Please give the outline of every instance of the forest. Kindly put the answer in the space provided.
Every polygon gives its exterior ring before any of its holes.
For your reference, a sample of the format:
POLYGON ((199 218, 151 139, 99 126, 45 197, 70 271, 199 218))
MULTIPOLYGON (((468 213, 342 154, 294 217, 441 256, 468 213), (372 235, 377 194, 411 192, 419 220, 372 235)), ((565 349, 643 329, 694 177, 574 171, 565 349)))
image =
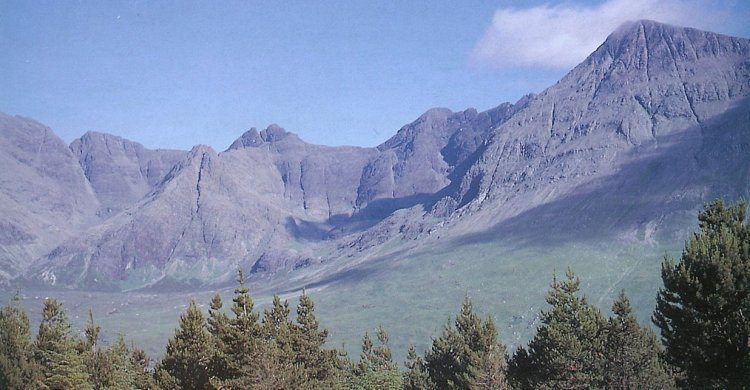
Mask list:
POLYGON ((261 312, 256 310, 242 271, 238 270, 238 285, 227 308, 220 294, 215 294, 205 314, 194 300, 189 304, 160 358, 153 360, 143 350, 128 344, 123 334, 109 345, 103 345, 93 314, 81 335, 74 334, 63 305, 55 299, 45 299, 39 329, 33 337, 27 313, 21 308, 19 296, 0 310, 0 389, 460 389, 673 389, 750 389, 750 228, 746 216, 747 204, 743 201, 726 205, 718 199, 706 205, 698 216, 698 231, 687 239, 680 260, 665 256, 662 266, 662 283, 651 320, 660 334, 639 324, 624 290, 619 293, 608 318, 580 292, 580 279, 569 269, 563 277, 553 277, 534 337, 524 346, 508 352, 491 317, 480 318, 467 295, 456 317, 449 319, 440 334, 433 336, 431 347, 422 354, 412 345, 402 366, 393 359, 386 329, 379 325, 373 334, 363 334, 360 356, 353 358, 327 344, 328 331, 318 321, 313 300, 303 291, 294 312, 287 301, 274 296, 273 304, 261 312))

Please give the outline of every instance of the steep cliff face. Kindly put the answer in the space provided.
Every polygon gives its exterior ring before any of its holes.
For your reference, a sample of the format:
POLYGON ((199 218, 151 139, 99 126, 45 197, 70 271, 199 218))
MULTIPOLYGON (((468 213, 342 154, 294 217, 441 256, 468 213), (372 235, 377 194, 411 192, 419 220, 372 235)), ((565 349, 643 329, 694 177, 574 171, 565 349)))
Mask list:
MULTIPOLYGON (((718 137, 746 139, 747 127, 737 117, 747 114, 747 98, 750 93, 750 41, 686 28, 680 28, 648 21, 625 24, 610 36, 595 52, 556 84, 532 99, 527 106, 494 131, 485 150, 463 178, 461 186, 451 197, 459 204, 468 204, 463 213, 477 213, 480 209, 486 222, 495 224, 542 205, 566 198, 571 199, 570 207, 582 202, 593 201, 617 209, 611 200, 594 198, 609 194, 628 207, 635 207, 644 196, 656 197, 642 211, 649 213, 660 207, 671 197, 698 204, 708 197, 722 195, 722 191, 713 191, 714 185, 733 172, 711 172, 720 176, 714 181, 705 181, 708 167, 706 150, 728 146, 711 146, 718 137)), ((745 172, 749 158, 735 154, 732 165, 745 172)), ((576 208, 570 208, 564 219, 576 214, 576 208)), ((567 209, 561 204, 558 213, 567 209)), ((488 225, 479 223, 480 230, 488 225)))
POLYGON ((267 181, 276 183, 280 190, 278 194, 287 204, 291 213, 314 222, 326 223, 335 216, 351 216, 356 210, 356 190, 363 167, 378 154, 374 148, 343 147, 330 147, 307 144, 291 133, 273 124, 259 133, 254 128, 247 132, 230 146, 228 157, 256 161, 265 161, 273 166, 267 181))
POLYGON ((245 253, 264 246, 263 240, 272 233, 268 227, 278 223, 282 213, 261 201, 253 191, 242 191, 249 187, 238 173, 244 166, 234 166, 230 170, 210 147, 196 145, 165 177, 148 195, 130 208, 93 227, 80 237, 57 248, 33 267, 39 270, 37 274, 43 281, 97 288, 123 288, 144 286, 169 277, 188 281, 192 279, 210 280, 230 273, 244 258, 245 253))
POLYGON ((488 138, 493 128, 508 119, 525 104, 525 98, 515 105, 506 103, 487 111, 479 113, 474 109, 454 113, 447 109, 439 108, 429 110, 412 123, 401 128, 396 135, 378 147, 380 153, 375 160, 369 163, 363 171, 358 191, 357 204, 361 209, 377 201, 375 209, 379 211, 378 215, 381 219, 397 209, 409 207, 417 204, 433 202, 438 194, 452 184, 474 160, 475 154, 488 138))
POLYGON ((233 270, 240 264, 255 273, 267 275, 313 265, 325 260, 319 253, 330 254, 336 240, 354 232, 363 232, 399 209, 434 200, 437 192, 445 189, 471 159, 494 125, 509 117, 514 105, 507 104, 480 114, 473 110, 457 113, 444 109, 430 110, 378 148, 328 147, 308 144, 275 124, 260 132, 252 128, 235 141, 226 152, 217 153, 207 147, 197 147, 185 155, 178 151, 150 151, 135 143, 105 134, 89 133, 71 145, 102 204, 99 213, 108 220, 92 226, 81 236, 67 241, 33 264, 35 279, 50 283, 101 288, 123 288, 143 286, 172 279, 187 281, 194 279, 202 283, 231 280, 233 270))
POLYGON ((150 150, 137 143, 108 134, 95 132, 88 132, 80 138, 73 141, 70 146, 97 197, 101 204, 99 214, 106 217, 115 214, 138 201, 162 181, 164 177, 177 162, 184 158, 186 152, 174 150, 150 150))
POLYGON ((98 202, 79 165, 67 145, 48 128, 30 119, 0 114, 0 198, 0 282, 24 270, 32 260, 42 255, 83 227, 96 222, 95 212, 98 202))

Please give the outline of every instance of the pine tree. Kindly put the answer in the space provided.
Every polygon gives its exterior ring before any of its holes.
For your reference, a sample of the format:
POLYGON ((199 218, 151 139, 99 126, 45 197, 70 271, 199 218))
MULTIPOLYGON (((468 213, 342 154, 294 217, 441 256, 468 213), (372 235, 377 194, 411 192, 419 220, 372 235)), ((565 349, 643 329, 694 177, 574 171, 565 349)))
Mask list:
POLYGON ((377 329, 376 335, 379 345, 373 348, 373 364, 376 369, 392 369, 397 367, 392 360, 392 352, 389 345, 389 337, 383 326, 379 325, 377 329))
POLYGON ((289 389, 302 387, 305 381, 302 370, 295 362, 295 353, 293 349, 292 330, 293 324, 288 317, 290 312, 287 300, 282 302, 278 296, 274 296, 272 308, 264 310, 263 322, 257 327, 257 333, 253 342, 255 352, 252 371, 236 380, 228 382, 233 388, 289 389))
POLYGON ((295 364, 299 366, 307 382, 306 387, 313 388, 319 388, 323 386, 329 386, 337 379, 339 367, 336 350, 323 349, 328 333, 327 329, 321 329, 319 322, 314 315, 314 304, 311 298, 303 291, 298 302, 296 324, 292 333, 292 341, 296 359, 295 364))
POLYGON ((32 356, 33 346, 28 316, 20 306, 20 297, 17 292, 11 304, 0 310, 0 389, 11 389, 34 388, 41 386, 41 378, 38 374, 39 370, 32 356))
POLYGON ((417 353, 414 345, 410 343, 407 353, 407 357, 405 363, 406 371, 404 374, 404 390, 426 390, 434 388, 434 386, 431 382, 423 360, 417 353))
POLYGON ((213 347, 212 349, 214 353, 211 359, 209 368, 210 376, 214 382, 225 380, 230 378, 228 356, 229 350, 227 344, 230 337, 230 320, 228 316, 221 311, 223 304, 220 294, 216 293, 212 299, 208 313, 207 326, 208 331, 211 336, 213 347))
POLYGON ((136 389, 143 390, 147 390, 156 389, 156 385, 154 377, 152 374, 150 369, 152 360, 143 349, 137 348, 131 348, 131 361, 133 366, 134 378, 134 385, 136 389))
POLYGON ((404 378, 397 368, 392 368, 385 370, 377 370, 369 371, 360 376, 355 377, 352 384, 346 388, 348 389, 359 390, 368 390, 372 389, 385 390, 400 390, 404 388, 404 378))
POLYGON ((93 389, 83 360, 76 348, 76 343, 71 334, 71 326, 67 319, 67 315, 59 302, 54 299, 47 299, 44 303, 41 320, 35 346, 35 359, 41 366, 44 377, 43 383, 46 388, 53 390, 74 388, 84 390, 93 389))
POLYGON ((532 389, 535 387, 532 384, 537 381, 539 376, 533 367, 534 364, 527 348, 522 345, 517 348, 508 362, 508 376, 510 388, 518 390, 524 389, 532 389))
POLYGON ((283 303, 278 295, 274 295, 271 309, 264 310, 263 322, 262 320, 264 337, 268 339, 278 339, 283 335, 289 332, 292 326, 292 322, 289 320, 290 310, 288 301, 284 300, 283 303))
POLYGON ((282 301, 279 297, 275 295, 270 310, 266 309, 263 316, 262 327, 263 338, 275 346, 279 366, 284 370, 292 381, 289 386, 299 385, 303 379, 300 370, 295 364, 296 356, 295 356, 293 335, 294 327, 294 323, 289 319, 290 311, 288 301, 282 301), (295 376, 298 379, 292 380, 295 376))
POLYGON ((470 360, 472 369, 464 374, 464 380, 471 384, 471 389, 493 390, 504 389, 508 389, 507 374, 507 363, 505 355, 505 347, 497 341, 498 336, 494 322, 491 318, 487 318, 482 326, 482 331, 479 335, 478 343, 471 349, 470 360))
POLYGON ((133 363, 131 352, 128 347, 122 334, 119 334, 116 342, 106 350, 106 356, 108 363, 111 368, 111 373, 107 378, 107 382, 101 388, 111 390, 130 390, 135 389, 137 373, 138 367, 133 363))
POLYGON ((463 370, 461 357, 465 348, 461 340, 449 322, 445 326, 443 332, 440 337, 434 339, 430 350, 425 354, 425 361, 430 380, 435 384, 437 388, 444 389, 458 388, 455 383, 463 370))
POLYGON ((625 295, 624 291, 621 291, 612 308, 614 315, 607 322, 605 332, 606 340, 604 350, 605 363, 604 378, 605 387, 609 389, 665 389, 674 388, 674 381, 669 371, 660 358, 660 348, 654 332, 650 329, 641 327, 633 314, 629 301, 625 295))
POLYGON ((699 230, 686 243, 679 264, 667 255, 662 265, 662 279, 665 286, 659 290, 653 321, 660 328, 668 362, 677 367, 686 378, 685 386, 697 388, 750 388, 750 228, 745 220, 747 204, 742 202, 726 207, 720 199, 707 205, 699 215, 699 230))
POLYGON ((287 300, 282 301, 277 295, 274 295, 271 309, 264 311, 263 328, 264 337, 275 346, 275 353, 278 369, 281 373, 280 374, 284 379, 284 388, 299 388, 305 381, 303 369, 299 365, 295 364, 296 360, 296 354, 294 348, 294 338, 293 334, 295 327, 294 323, 289 319, 290 311, 289 305, 287 300))
POLYGON ((363 373, 371 371, 375 369, 375 366, 373 362, 375 360, 373 352, 373 348, 374 344, 369 336, 368 332, 365 332, 362 341, 361 352, 359 361, 355 367, 355 373, 358 375, 362 375, 363 373))
POLYGON ((497 341, 497 332, 493 321, 489 319, 483 321, 473 311, 473 305, 467 296, 463 302, 461 310, 455 321, 455 328, 448 322, 441 336, 433 341, 432 348, 426 355, 425 360, 430 379, 439 389, 507 389, 505 351, 504 346, 497 341))
POLYGON ((94 389, 101 389, 106 387, 113 373, 113 368, 105 351, 99 348, 99 344, 101 327, 95 324, 92 311, 89 309, 89 318, 86 326, 84 330, 84 339, 79 341, 78 350, 82 357, 89 375, 90 381, 94 389))
POLYGON ((249 292, 249 288, 245 284, 244 270, 238 269, 238 286, 234 291, 233 305, 231 309, 234 316, 228 323, 229 327, 224 340, 226 361, 227 361, 227 377, 215 383, 227 388, 244 388, 258 382, 259 378, 266 376, 262 371, 262 366, 269 366, 265 362, 270 359, 267 355, 273 350, 263 344, 262 340, 258 313, 254 311, 254 304, 249 292))
POLYGON ((567 280, 559 283, 555 277, 546 301, 551 305, 551 310, 541 312, 541 324, 527 348, 521 348, 514 355, 510 373, 516 386, 520 388, 551 388, 584 389, 601 387, 603 383, 603 341, 604 320, 598 309, 589 304, 585 297, 581 298, 577 296, 581 282, 569 269, 566 274, 567 280))
MULTIPOLYGON (((255 338, 260 335, 259 323, 258 325, 259 315, 253 310, 254 304, 249 292, 249 288, 245 284, 245 279, 243 269, 238 269, 238 279, 239 287, 235 289, 232 310, 235 316, 231 321, 231 326, 233 330, 242 335, 246 336, 248 341, 255 338)), ((242 348, 248 348, 247 345, 242 348)))
POLYGON ((403 389, 404 385, 404 380, 402 375, 393 361, 387 333, 381 324, 377 330, 377 336, 378 344, 376 347, 367 333, 363 336, 362 347, 362 351, 359 362, 354 368, 349 387, 355 389, 403 389))
POLYGON ((206 322, 195 301, 191 301, 185 313, 180 316, 179 327, 168 341, 164 358, 160 361, 157 367, 157 377, 162 388, 187 389, 212 389, 210 382, 210 365, 213 354, 211 338, 206 329, 206 322))

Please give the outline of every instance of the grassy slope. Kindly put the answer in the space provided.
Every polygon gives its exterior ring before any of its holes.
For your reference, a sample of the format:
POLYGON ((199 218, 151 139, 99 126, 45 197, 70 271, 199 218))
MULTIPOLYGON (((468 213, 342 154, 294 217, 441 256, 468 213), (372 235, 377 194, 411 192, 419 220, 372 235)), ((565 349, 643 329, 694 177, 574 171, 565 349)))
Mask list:
MULTIPOLYGON (((649 246, 605 246, 594 244, 562 244, 551 247, 529 247, 517 249, 501 242, 492 241, 466 244, 444 243, 411 258, 384 258, 370 262, 332 283, 310 289, 321 324, 330 330, 330 346, 339 347, 343 341, 353 359, 359 355, 359 343, 365 331, 373 332, 378 323, 384 325, 391 336, 391 343, 396 360, 403 361, 408 343, 415 343, 420 351, 428 349, 431 338, 438 335, 449 317, 457 312, 464 296, 468 295, 481 315, 491 315, 499 326, 502 340, 512 349, 533 335, 539 310, 545 307, 544 297, 554 273, 562 277, 567 267, 571 267, 581 278, 584 292, 606 312, 620 288, 625 288, 635 306, 641 323, 648 323, 657 289, 660 285, 660 263, 665 251, 677 249, 649 246)), ((112 340, 120 331, 136 345, 145 349, 152 357, 163 354, 167 338, 171 335, 190 299, 196 299, 206 309, 212 292, 147 294, 137 293, 118 294, 70 291, 22 291, 26 297, 24 305, 31 315, 35 331, 44 296, 53 296, 63 301, 76 328, 80 330, 85 324, 88 309, 92 308, 96 321, 103 327, 105 339, 112 340)), ((256 307, 261 308, 270 302, 270 296, 255 295, 256 307)), ((231 304, 231 290, 220 291, 226 303, 231 304)), ((8 301, 13 291, 2 291, 0 295, 3 303, 8 301)))
POLYGON ((582 278, 582 288, 592 301, 608 313, 612 300, 623 287, 633 302, 642 323, 648 323, 660 281, 660 264, 666 248, 650 247, 605 248, 582 244, 547 248, 510 249, 496 242, 466 246, 435 248, 434 252, 405 260, 398 260, 351 283, 344 280, 312 294, 318 305, 319 315, 331 330, 331 340, 346 342, 350 352, 358 347, 361 336, 367 330, 373 331, 378 324, 383 324, 390 333, 395 357, 404 358, 408 343, 415 343, 420 351, 429 347, 430 338, 439 334, 448 318, 458 312, 463 296, 468 295, 481 315, 491 315, 499 326, 502 340, 512 349, 526 341, 533 335, 539 310, 546 308, 544 298, 554 274, 562 277, 569 266, 582 278))

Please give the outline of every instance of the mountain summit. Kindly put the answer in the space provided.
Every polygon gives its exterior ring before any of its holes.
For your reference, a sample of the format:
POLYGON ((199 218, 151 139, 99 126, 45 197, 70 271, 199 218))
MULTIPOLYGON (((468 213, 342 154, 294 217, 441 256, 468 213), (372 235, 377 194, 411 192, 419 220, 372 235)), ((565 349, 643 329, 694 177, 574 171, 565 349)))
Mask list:
POLYGON ((391 139, 374 148, 311 146, 277 125, 247 131, 222 153, 200 145, 190 151, 148 150, 137 143, 106 134, 88 133, 67 147, 39 123, 2 116, 0 142, 7 164, 24 175, 3 173, 2 192, 6 211, 0 217, 0 268, 5 278, 22 277, 28 282, 92 289, 127 289, 164 286, 216 285, 230 282, 237 265, 253 271, 254 277, 291 288, 358 273, 373 260, 425 255, 438 240, 486 240, 498 239, 571 240, 584 236, 621 242, 670 242, 702 203, 715 197, 747 196, 750 192, 750 129, 750 40, 645 21, 624 24, 583 62, 546 91, 485 111, 432 109, 401 129, 391 139), (47 198, 49 193, 66 200, 58 204, 47 198))
POLYGON ((483 218, 495 224, 538 208, 556 214, 551 223, 567 227, 573 217, 607 218, 605 209, 633 208, 633 218, 644 222, 673 211, 666 205, 676 199, 698 205, 713 196, 733 196, 744 193, 747 184, 741 180, 723 180, 726 176, 747 170, 748 159, 734 153, 730 165, 722 169, 710 162, 719 157, 715 152, 721 149, 732 150, 748 138, 747 125, 741 122, 746 117, 750 80, 750 41, 686 28, 680 28, 648 21, 623 24, 592 54, 557 83, 534 98, 525 109, 494 130, 485 150, 463 179, 459 190, 451 195, 457 204, 468 204, 467 210, 483 210, 483 218), (600 207, 601 215, 581 210, 600 207), (644 194, 650 195, 649 204, 641 205, 644 194))

